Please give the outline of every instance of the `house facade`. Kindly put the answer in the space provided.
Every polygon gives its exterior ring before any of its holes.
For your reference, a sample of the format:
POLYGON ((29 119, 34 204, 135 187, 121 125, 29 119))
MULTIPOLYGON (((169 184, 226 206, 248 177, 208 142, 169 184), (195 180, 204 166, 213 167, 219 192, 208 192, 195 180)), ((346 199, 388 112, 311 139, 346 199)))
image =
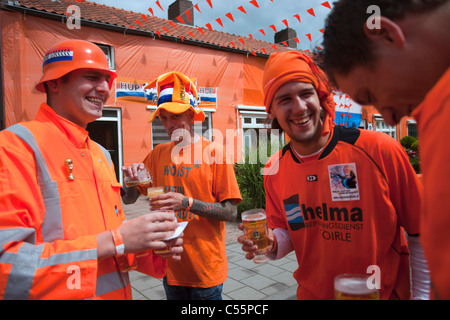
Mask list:
MULTIPOLYGON (((271 52, 293 50, 284 46, 193 26, 179 21, 188 21, 185 8, 191 9, 189 16, 194 20, 192 8, 187 0, 177 0, 171 9, 172 19, 163 19, 85 1, 49 0, 0 0, 1 52, 0 130, 20 121, 33 120, 41 103, 45 101, 45 94, 39 92, 33 87, 41 75, 43 57, 48 48, 57 42, 68 39, 83 39, 98 44, 108 56, 111 69, 116 71, 118 76, 102 117, 88 126, 91 138, 106 147, 111 153, 119 180, 123 181, 119 167, 141 161, 156 144, 170 140, 160 122, 149 123, 150 113, 156 108, 154 91, 142 89, 146 83, 169 71, 178 71, 196 79, 199 95, 199 106, 206 113, 206 120, 195 128, 202 134, 227 146, 227 152, 233 152, 235 160, 242 158, 246 146, 256 143, 252 139, 264 126, 267 116, 264 110, 261 84, 264 66, 271 52), (253 133, 245 136, 246 131, 253 133)), ((406 121, 393 130, 383 127, 382 118, 378 117, 375 109, 361 107, 359 124, 365 128, 377 130, 381 128, 398 139, 408 134, 408 125, 406 121)))

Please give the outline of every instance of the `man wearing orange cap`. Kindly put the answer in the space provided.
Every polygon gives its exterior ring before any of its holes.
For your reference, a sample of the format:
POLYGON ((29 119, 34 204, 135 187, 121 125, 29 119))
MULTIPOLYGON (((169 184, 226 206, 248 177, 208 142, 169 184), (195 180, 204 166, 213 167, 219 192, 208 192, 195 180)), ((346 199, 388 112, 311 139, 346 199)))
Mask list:
POLYGON ((402 117, 411 115, 416 119, 420 144, 421 172, 423 176, 424 196, 421 224, 421 238, 430 270, 433 292, 437 299, 450 299, 450 231, 450 166, 448 162, 450 151, 448 147, 447 132, 450 119, 450 43, 447 38, 450 27, 450 0, 417 1, 373 0, 357 1, 348 0, 337 2, 327 21, 324 37, 324 48, 320 63, 336 85, 361 104, 374 105, 383 116, 386 123, 393 126, 400 122, 402 117), (378 16, 374 15, 373 8, 368 15, 368 6, 378 9, 378 16))
MULTIPOLYGON (((334 125, 334 103, 324 75, 313 62, 311 58, 298 51, 271 54, 265 67, 263 81, 266 109, 275 126, 282 129, 290 138, 290 143, 270 158, 265 171, 266 210, 273 241, 269 255, 273 259, 279 259, 291 251, 295 251, 299 265, 294 275, 298 283, 297 299, 334 299, 334 279, 337 275, 347 273, 367 274, 371 287, 378 288, 380 299, 410 299, 410 287, 408 245, 405 237, 404 230, 408 233, 413 273, 425 274, 425 282, 413 276, 413 298, 422 299, 427 298, 428 287, 417 235, 419 231, 419 210, 422 191, 417 177, 400 145, 386 134, 334 125)), ((239 238, 248 259, 253 258, 256 245, 243 237, 239 238)))
MULTIPOLYGON (((42 103, 34 120, 13 125, 0 133, 0 299, 131 299, 131 287, 127 271, 135 267, 134 253, 146 250, 165 248, 165 243, 159 240, 172 236, 177 226, 175 219, 167 213, 136 218, 123 223, 125 219, 121 204, 120 190, 108 151, 90 139, 86 130, 87 124, 102 116, 102 109, 110 94, 110 89, 116 74, 109 70, 107 58, 99 47, 91 42, 80 40, 67 40, 58 43, 48 50, 44 58, 42 76, 35 88, 47 95, 47 103, 42 103)), ((165 260, 155 255, 149 254, 139 259, 138 270, 160 278, 164 275, 166 266, 165 260)), ((182 252, 182 239, 178 239, 173 254, 182 252)))
MULTIPOLYGON (((214 143, 195 133, 193 127, 194 122, 202 122, 205 118, 203 111, 196 108, 197 94, 195 83, 184 74, 177 72, 168 72, 147 85, 146 88, 157 86, 158 98, 158 108, 151 114, 150 122, 158 116, 172 141, 157 145, 142 162, 144 163, 122 168, 128 176, 136 175, 136 169, 145 165, 149 168, 153 179, 152 186, 164 186, 165 194, 150 198, 151 206, 161 207, 157 210, 172 210, 176 212, 178 221, 189 221, 183 235, 184 249, 180 261, 168 261, 168 268, 164 283, 167 299, 200 300, 215 300, 222 299, 222 286, 227 276, 228 265, 226 256, 224 235, 225 227, 224 221, 234 221, 237 214, 236 205, 241 201, 241 197, 232 164, 228 164, 222 146, 214 143)), ((126 189, 126 193, 123 197, 124 203, 133 203, 141 193, 147 195, 147 188, 139 187, 126 189)))

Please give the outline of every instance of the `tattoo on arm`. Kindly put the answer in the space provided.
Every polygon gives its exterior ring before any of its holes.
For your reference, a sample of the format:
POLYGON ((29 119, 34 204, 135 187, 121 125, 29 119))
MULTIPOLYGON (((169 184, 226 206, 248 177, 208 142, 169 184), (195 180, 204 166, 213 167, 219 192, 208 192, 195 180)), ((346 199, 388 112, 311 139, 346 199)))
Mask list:
MULTIPOLYGON (((226 200, 219 203, 213 203, 205 202, 198 200, 194 199, 192 206, 190 211, 200 216, 213 220, 224 221, 228 221, 232 222, 236 219, 237 215, 237 205, 230 200, 226 200)), ((188 207, 189 198, 185 197, 182 202, 185 207, 188 207)))

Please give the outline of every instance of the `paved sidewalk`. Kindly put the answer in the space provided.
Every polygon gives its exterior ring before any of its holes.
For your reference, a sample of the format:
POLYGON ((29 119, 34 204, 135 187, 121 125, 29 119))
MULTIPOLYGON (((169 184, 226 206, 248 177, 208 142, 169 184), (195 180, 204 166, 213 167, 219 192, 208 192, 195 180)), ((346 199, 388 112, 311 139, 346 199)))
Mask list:
MULTIPOLYGON (((293 277, 293 273, 297 267, 297 263, 295 255, 293 252, 282 259, 275 261, 270 261, 264 264, 256 264, 252 261, 245 259, 241 246, 236 240, 241 231, 237 229, 237 223, 226 223, 226 244, 228 264, 229 268, 228 277, 224 284, 222 296, 224 300, 296 300, 296 295, 297 283, 293 277)), ((165 293, 162 283, 162 280, 151 277, 136 271, 131 271, 130 277, 133 295, 133 300, 166 300, 165 293)), ((123 206, 127 218, 131 218, 148 212, 148 201, 146 197, 141 196, 135 204, 123 206)))

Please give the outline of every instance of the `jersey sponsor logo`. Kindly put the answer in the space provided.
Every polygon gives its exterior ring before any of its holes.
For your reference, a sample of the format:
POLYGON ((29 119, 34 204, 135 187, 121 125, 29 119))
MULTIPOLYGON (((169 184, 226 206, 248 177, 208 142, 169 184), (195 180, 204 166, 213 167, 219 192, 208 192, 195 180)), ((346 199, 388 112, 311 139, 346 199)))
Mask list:
POLYGON ((340 164, 332 165, 328 166, 329 177, 332 201, 342 201, 359 200, 360 198, 356 165, 355 163, 347 163, 345 164, 340 164))
POLYGON ((345 207, 330 206, 329 204, 323 203, 318 206, 309 206, 300 203, 298 193, 283 200, 283 203, 287 221, 291 230, 296 231, 305 228, 319 227, 322 238, 326 240, 336 240, 352 242, 351 232, 362 230, 363 224, 363 210, 358 207, 349 208, 345 207), (350 232, 343 232, 345 231, 352 231, 350 232))
POLYGON ((318 181, 318 179, 317 175, 308 175, 306 178, 307 182, 313 182, 318 181))
POLYGON ((284 207, 288 223, 291 229, 295 231, 305 227, 304 221, 301 209, 300 210, 299 198, 298 194, 296 194, 286 199, 283 200, 284 207))

